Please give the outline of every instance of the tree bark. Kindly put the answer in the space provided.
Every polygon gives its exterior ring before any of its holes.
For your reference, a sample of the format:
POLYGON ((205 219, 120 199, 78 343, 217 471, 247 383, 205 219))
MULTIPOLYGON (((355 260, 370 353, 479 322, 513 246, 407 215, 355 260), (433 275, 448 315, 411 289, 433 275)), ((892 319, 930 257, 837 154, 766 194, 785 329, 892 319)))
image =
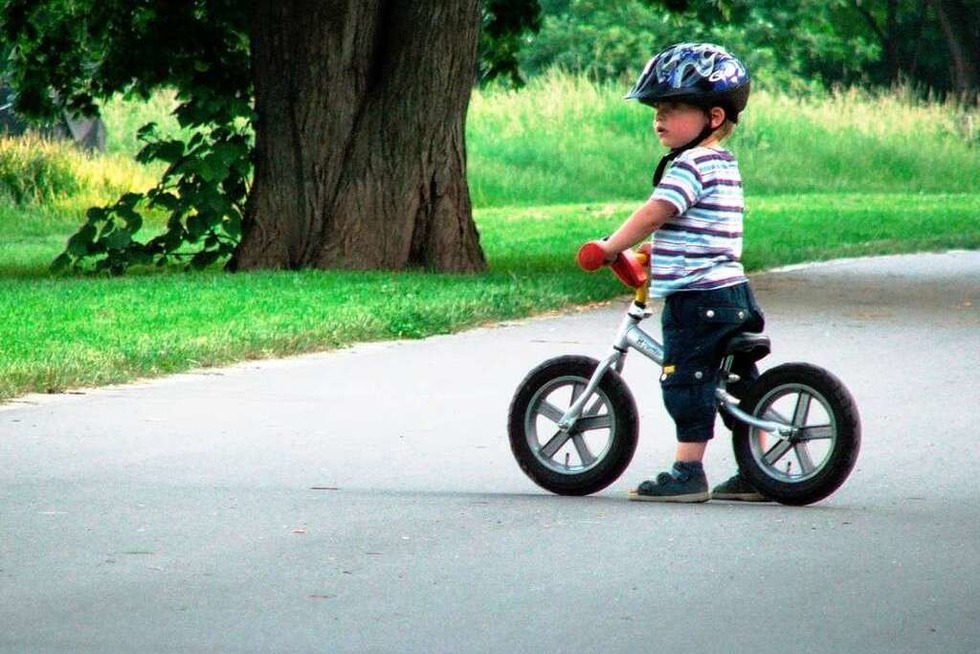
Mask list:
POLYGON ((474 77, 480 24, 479 0, 256 0, 251 30, 257 118, 254 179, 245 216, 242 238, 231 265, 234 269, 287 268, 403 269, 411 267, 460 272, 482 270, 486 265, 473 218, 466 179, 465 118, 474 77))
POLYGON ((978 29, 976 12, 968 9, 965 3, 959 0, 928 0, 935 12, 951 58, 950 68, 955 90, 961 93, 976 92, 980 86, 976 58, 978 44, 977 33, 978 29))

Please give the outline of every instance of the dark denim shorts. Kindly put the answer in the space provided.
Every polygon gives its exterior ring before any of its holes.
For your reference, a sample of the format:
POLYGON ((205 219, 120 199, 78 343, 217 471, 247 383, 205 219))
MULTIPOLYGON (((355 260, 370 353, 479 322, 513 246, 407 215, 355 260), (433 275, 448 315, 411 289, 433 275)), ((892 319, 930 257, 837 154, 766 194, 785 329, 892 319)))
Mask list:
MULTIPOLYGON (((661 383, 665 405, 677 427, 677 440, 681 442, 704 442, 712 438, 717 405, 715 394, 724 345, 731 336, 743 332, 761 332, 764 327, 764 317, 747 282, 736 286, 707 291, 688 291, 676 292, 666 298, 662 315, 662 331, 665 351, 661 383)), ((757 374, 754 365, 744 370, 735 370, 745 379, 753 379, 757 374)))

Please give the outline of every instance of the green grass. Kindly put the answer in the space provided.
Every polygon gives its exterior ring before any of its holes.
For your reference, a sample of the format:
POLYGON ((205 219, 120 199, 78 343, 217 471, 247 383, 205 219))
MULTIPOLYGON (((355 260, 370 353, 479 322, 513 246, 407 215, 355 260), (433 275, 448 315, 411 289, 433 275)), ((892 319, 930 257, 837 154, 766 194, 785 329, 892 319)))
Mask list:
MULTIPOLYGON (((237 361, 341 347, 359 341, 420 337, 616 297, 625 291, 608 273, 584 274, 574 266, 574 253, 581 242, 612 230, 632 204, 594 205, 482 210, 477 219, 492 268, 486 274, 461 276, 416 273, 280 272, 243 275, 171 273, 129 278, 62 278, 0 275, 0 399, 31 391, 54 392, 77 386, 99 385, 237 361)), ((753 270, 788 263, 837 257, 955 247, 980 248, 975 216, 980 215, 980 195, 854 195, 776 196, 757 200, 748 219, 747 263, 753 270)))
MULTIPOLYGON (((490 92, 475 96, 468 129, 469 161, 478 225, 491 268, 484 274, 459 276, 416 273, 280 272, 230 275, 215 271, 189 275, 169 269, 120 278, 51 276, 46 267, 81 220, 86 206, 108 202, 122 189, 145 187, 153 177, 116 154, 93 160, 70 153, 50 152, 71 162, 72 184, 18 202, 8 195, 0 204, 0 401, 29 392, 53 392, 239 361, 341 347, 358 341, 420 337, 613 298, 625 292, 609 273, 584 274, 573 265, 579 243, 611 232, 649 191, 649 173, 658 153, 649 130, 650 110, 620 101, 621 90, 597 88, 579 80, 558 77, 537 82, 521 94, 490 92)), ((836 257, 955 248, 980 248, 980 197, 975 188, 980 159, 969 121, 953 108, 860 94, 828 96, 804 103, 760 94, 731 144, 740 157, 748 191, 745 260, 751 270, 836 257)), ((135 126, 152 117, 130 119, 135 126)))
POLYGON ((980 194, 865 194, 849 193, 836 195, 814 194, 769 196, 754 200, 747 216, 747 238, 743 260, 749 270, 761 270, 790 264, 849 257, 957 249, 980 249, 980 194))

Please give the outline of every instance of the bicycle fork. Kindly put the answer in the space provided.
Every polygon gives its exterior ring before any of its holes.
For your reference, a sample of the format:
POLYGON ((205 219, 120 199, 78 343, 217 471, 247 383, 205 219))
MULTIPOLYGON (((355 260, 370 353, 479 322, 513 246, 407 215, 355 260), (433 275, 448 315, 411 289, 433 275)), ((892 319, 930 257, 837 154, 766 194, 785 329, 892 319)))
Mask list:
POLYGON ((645 305, 634 301, 625 315, 616 335, 611 353, 600 362, 589 381, 556 425, 564 432, 570 432, 580 418, 588 400, 594 393, 602 378, 610 368, 621 372, 625 364, 625 358, 630 348, 635 349, 659 365, 663 363, 663 347, 639 327, 639 323, 647 316, 645 305))

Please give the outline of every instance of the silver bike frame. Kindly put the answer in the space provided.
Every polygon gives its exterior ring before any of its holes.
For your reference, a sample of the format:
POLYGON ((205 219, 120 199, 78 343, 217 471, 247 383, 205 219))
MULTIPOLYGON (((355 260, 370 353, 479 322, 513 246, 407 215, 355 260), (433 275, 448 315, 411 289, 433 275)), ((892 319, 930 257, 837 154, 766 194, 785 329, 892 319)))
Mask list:
MULTIPOLYGON (((621 372, 625 364, 626 355, 630 349, 637 351, 658 365, 663 365, 664 354, 663 345, 640 327, 639 323, 650 315, 645 306, 634 301, 630 305, 616 334, 611 353, 600 362, 586 386, 558 422, 559 429, 566 432, 572 430, 579 419, 586 404, 595 391, 606 372, 611 368, 621 372)), ((788 436, 797 430, 791 425, 761 419, 744 412, 738 407, 739 399, 728 393, 721 384, 716 392, 719 401, 726 411, 740 421, 767 432, 788 436)))

